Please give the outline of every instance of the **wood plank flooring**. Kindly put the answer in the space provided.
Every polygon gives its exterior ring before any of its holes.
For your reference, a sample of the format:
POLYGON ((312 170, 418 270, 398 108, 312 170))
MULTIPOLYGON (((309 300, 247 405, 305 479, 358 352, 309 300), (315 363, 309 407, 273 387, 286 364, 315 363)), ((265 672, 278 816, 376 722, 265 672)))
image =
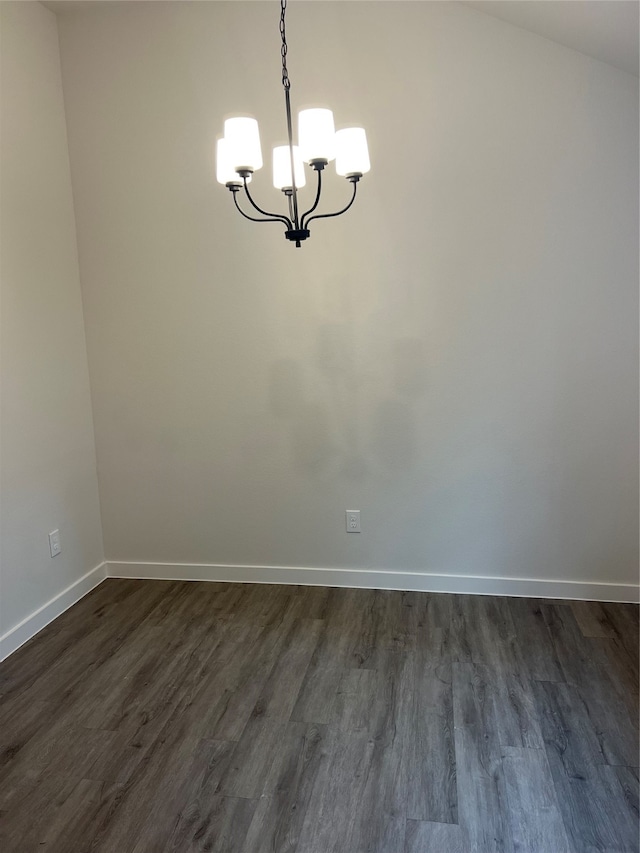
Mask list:
POLYGON ((5 853, 196 853, 638 853, 638 608, 632 605, 308 587, 119 580, 109 579, 0 665, 0 849, 5 853))

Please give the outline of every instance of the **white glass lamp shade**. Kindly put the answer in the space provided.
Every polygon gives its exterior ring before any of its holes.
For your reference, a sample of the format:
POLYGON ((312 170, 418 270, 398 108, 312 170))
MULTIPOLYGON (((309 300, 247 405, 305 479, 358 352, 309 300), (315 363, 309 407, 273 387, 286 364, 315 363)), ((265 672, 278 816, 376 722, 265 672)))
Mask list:
POLYGON ((228 142, 224 137, 217 140, 216 153, 216 177, 218 182, 224 185, 231 183, 242 183, 242 180, 231 165, 230 160, 228 146, 228 142))
POLYGON ((365 130, 361 128, 347 128, 336 132, 336 173, 341 176, 348 176, 358 174, 363 174, 370 171, 370 162, 365 130))
POLYGON ((262 167, 263 163, 261 149, 258 124, 256 120, 248 117, 235 117, 226 120, 224 124, 224 137, 227 143, 229 161, 234 170, 242 169, 254 171, 262 167))
POLYGON ((303 161, 308 163, 314 160, 323 160, 330 161, 335 158, 335 128, 332 110, 315 108, 301 111, 298 116, 298 141, 303 161))
MULTIPOLYGON (((273 180, 274 186, 278 189, 292 188, 290 150, 288 145, 284 146, 278 146, 273 149, 273 180)), ((306 182, 304 170, 304 164, 298 146, 293 146, 294 164, 294 171, 296 188, 304 187, 306 182)))

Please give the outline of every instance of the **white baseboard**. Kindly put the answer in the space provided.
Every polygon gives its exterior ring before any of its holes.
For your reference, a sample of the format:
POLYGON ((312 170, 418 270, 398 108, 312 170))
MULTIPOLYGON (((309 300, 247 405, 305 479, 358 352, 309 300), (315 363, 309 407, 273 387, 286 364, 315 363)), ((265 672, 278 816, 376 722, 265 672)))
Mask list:
POLYGON ((56 618, 105 580, 107 576, 106 563, 102 562, 83 576, 55 596, 0 637, 0 662, 6 658, 56 618))
POLYGON ((107 573, 109 577, 151 579, 305 585, 475 594, 638 603, 640 599, 639 585, 613 583, 469 576, 387 571, 374 569, 327 569, 299 567, 166 563, 107 561, 107 573))
POLYGON ((123 578, 303 585, 471 594, 638 603, 640 599, 640 586, 632 584, 470 576, 388 571, 375 569, 313 568, 303 567, 264 566, 107 561, 100 564, 58 594, 0 637, 0 662, 6 658, 108 577, 123 578))

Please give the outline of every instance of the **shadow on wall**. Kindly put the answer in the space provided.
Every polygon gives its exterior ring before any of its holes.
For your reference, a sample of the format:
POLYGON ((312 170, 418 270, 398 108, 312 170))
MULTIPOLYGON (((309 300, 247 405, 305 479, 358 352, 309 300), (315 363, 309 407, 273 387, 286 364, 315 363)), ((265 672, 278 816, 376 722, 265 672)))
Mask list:
POLYGON ((315 347, 315 356, 307 365, 293 359, 281 359, 273 363, 270 371, 269 406, 272 415, 288 423, 288 437, 292 463, 295 469, 311 477, 323 479, 339 476, 358 482, 382 472, 399 474, 411 467, 419 455, 416 400, 426 393, 428 368, 425 343, 416 337, 394 340, 382 377, 359 369, 354 344, 354 332, 351 324, 327 323, 319 327, 315 347), (379 393, 386 388, 388 394, 377 399, 379 393))

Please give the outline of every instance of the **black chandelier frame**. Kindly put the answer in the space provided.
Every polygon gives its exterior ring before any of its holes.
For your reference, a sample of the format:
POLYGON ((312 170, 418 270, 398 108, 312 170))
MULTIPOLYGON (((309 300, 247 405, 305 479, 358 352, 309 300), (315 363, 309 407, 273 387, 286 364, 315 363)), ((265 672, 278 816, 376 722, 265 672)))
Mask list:
POLYGON ((322 172, 328 164, 328 159, 313 159, 308 164, 317 172, 317 187, 315 199, 311 207, 300 215, 298 201, 298 190, 295 180, 293 141, 290 94, 291 85, 287 67, 287 47, 285 19, 287 0, 281 0, 280 32, 282 44, 281 48, 282 64, 282 84, 284 90, 292 186, 282 190, 288 200, 289 216, 267 211, 258 206, 248 190, 248 181, 253 173, 253 169, 245 168, 236 171, 242 181, 230 181, 225 184, 233 195, 235 206, 242 216, 253 222, 279 222, 286 225, 285 238, 295 243, 296 247, 301 247, 301 242, 309 238, 310 234, 309 225, 312 220, 336 217, 346 212, 355 201, 358 183, 363 174, 359 172, 344 176, 353 186, 351 198, 343 208, 335 212, 311 215, 318 207, 322 190, 322 172), (238 194, 242 189, 252 208, 262 215, 261 217, 251 216, 242 209, 238 200, 238 194))

